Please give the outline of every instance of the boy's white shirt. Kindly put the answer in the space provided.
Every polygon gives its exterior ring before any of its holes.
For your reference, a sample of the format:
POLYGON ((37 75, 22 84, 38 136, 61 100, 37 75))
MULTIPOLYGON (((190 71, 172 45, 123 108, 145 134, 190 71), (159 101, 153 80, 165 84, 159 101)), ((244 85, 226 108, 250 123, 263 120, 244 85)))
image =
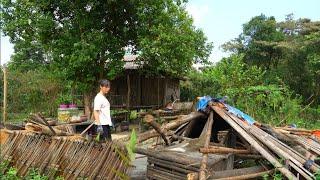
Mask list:
POLYGON ((100 125, 108 125, 112 126, 112 123, 110 113, 110 104, 106 97, 100 93, 98 93, 95 98, 94 101, 94 109, 95 111, 99 111, 99 115, 100 125))

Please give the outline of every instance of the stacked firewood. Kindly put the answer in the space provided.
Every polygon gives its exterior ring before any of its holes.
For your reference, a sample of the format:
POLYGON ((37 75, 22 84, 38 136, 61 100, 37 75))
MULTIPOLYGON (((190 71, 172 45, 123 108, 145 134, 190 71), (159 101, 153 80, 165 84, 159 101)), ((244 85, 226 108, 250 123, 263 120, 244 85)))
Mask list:
POLYGON ((71 130, 68 131, 68 129, 67 125, 61 126, 55 126, 57 125, 57 121, 55 120, 48 120, 39 113, 35 113, 37 114, 31 114, 28 119, 26 125, 25 123, 25 128, 27 131, 36 132, 36 133, 48 135, 53 136, 60 136, 73 135, 73 131, 71 130))

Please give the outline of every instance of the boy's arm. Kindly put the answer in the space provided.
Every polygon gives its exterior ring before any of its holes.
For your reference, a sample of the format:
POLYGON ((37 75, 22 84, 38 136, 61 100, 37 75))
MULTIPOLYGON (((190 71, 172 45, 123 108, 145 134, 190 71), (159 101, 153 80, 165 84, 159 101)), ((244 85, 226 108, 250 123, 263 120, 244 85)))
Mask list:
POLYGON ((94 110, 94 117, 95 121, 99 126, 100 122, 99 115, 99 110, 94 110))

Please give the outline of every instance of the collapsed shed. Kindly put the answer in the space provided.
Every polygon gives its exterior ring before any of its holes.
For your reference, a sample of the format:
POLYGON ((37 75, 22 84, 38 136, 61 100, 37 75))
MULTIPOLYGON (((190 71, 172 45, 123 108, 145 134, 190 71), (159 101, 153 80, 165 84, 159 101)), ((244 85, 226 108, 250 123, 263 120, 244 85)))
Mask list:
POLYGON ((319 164, 316 160, 319 155, 320 145, 317 139, 312 136, 313 131, 304 130, 310 132, 302 137, 300 129, 277 128, 262 124, 253 120, 252 118, 239 110, 226 104, 220 100, 212 98, 204 98, 205 103, 198 107, 199 112, 195 112, 176 120, 181 123, 176 129, 166 124, 161 126, 147 118, 145 121, 151 125, 161 136, 166 146, 161 146, 154 149, 145 149, 137 148, 137 152, 148 156, 147 178, 152 179, 221 179, 225 178, 238 179, 244 179, 253 178, 269 174, 273 172, 278 171, 289 179, 316 179, 316 174, 319 170, 319 164), (235 162, 240 159, 251 160, 253 165, 244 167, 235 167, 235 162), (193 114, 193 118, 189 117, 193 114))

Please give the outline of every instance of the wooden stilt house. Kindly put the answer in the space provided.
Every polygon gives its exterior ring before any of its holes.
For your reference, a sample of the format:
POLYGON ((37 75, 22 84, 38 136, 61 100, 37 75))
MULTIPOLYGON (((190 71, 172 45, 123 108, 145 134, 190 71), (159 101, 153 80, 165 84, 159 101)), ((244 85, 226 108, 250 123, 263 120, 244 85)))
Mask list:
POLYGON ((172 102, 180 98, 180 92, 179 83, 180 79, 163 76, 147 76, 140 73, 138 71, 139 66, 135 62, 136 56, 130 55, 126 55, 124 58, 125 63, 124 67, 126 72, 119 76, 111 82, 111 90, 108 96, 112 108, 125 108, 130 109, 153 108, 157 108, 165 106, 167 103, 172 102))

